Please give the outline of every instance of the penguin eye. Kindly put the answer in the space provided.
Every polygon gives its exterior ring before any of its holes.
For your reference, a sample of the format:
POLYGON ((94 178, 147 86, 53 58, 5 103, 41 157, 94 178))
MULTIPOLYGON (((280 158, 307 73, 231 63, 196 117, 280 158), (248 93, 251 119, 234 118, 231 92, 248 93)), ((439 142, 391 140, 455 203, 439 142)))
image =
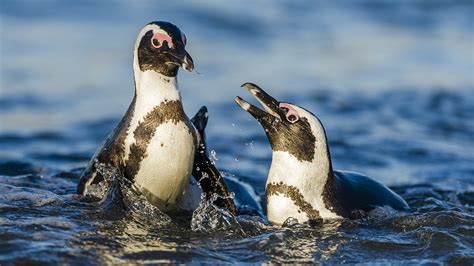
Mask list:
POLYGON ((279 104, 279 106, 283 111, 285 114, 286 120, 291 123, 295 123, 299 120, 299 116, 298 111, 294 108, 293 108, 291 104, 285 103, 283 102, 279 104))
POLYGON ((151 43, 154 48, 160 48, 164 45, 165 41, 169 49, 173 48, 174 46, 173 42, 170 36, 169 35, 164 33, 159 32, 154 34, 153 35, 151 39, 151 43))
POLYGON ((288 122, 293 123, 297 122, 299 119, 299 117, 298 116, 294 114, 291 114, 286 117, 288 122))
POLYGON ((163 45, 162 44, 157 38, 152 38, 151 42, 153 47, 155 48, 159 48, 163 45))

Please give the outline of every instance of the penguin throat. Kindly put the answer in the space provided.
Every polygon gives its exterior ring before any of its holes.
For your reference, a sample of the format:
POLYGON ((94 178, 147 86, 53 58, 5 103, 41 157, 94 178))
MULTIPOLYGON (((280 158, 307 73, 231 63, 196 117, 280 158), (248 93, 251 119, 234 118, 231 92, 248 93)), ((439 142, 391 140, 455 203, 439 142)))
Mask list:
POLYGON ((326 156, 317 156, 311 161, 300 161, 294 156, 287 152, 279 151, 274 151, 272 155, 272 162, 268 177, 267 183, 280 183, 294 186, 300 189, 301 192, 307 191, 312 193, 317 192, 317 194, 322 194, 325 185, 332 174, 332 168, 330 159, 326 156))
POLYGON ((148 107, 153 107, 165 101, 181 101, 181 99, 178 88, 178 83, 176 77, 169 77, 161 74, 157 72, 150 70, 145 71, 137 71, 139 72, 135 77, 135 83, 137 99, 137 105, 144 103, 151 103, 152 106, 148 107))

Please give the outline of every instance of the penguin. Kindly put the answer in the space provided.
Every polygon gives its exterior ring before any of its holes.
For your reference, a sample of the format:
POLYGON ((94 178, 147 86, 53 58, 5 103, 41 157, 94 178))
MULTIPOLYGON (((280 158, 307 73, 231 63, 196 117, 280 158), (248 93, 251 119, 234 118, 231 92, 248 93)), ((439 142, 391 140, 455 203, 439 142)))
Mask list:
POLYGON ((207 155, 204 130, 207 124, 207 108, 203 107, 191 121, 184 112, 178 85, 177 75, 179 67, 191 72, 194 68, 193 59, 185 49, 187 41, 186 36, 178 27, 168 22, 155 21, 146 25, 139 33, 134 47, 133 66, 135 85, 135 93, 132 101, 123 118, 97 151, 82 174, 77 187, 77 193, 84 196, 88 195, 104 197, 105 191, 94 193, 92 187, 109 188, 111 183, 99 169, 99 165, 112 166, 136 188, 142 193, 148 201, 165 213, 171 213, 197 209, 202 191, 208 199, 216 199, 214 203, 235 214, 235 207, 230 193, 222 177, 207 155))
POLYGON ((264 129, 272 149, 272 160, 266 183, 267 218, 271 224, 282 225, 289 217, 297 219, 299 223, 316 222, 329 219, 356 218, 378 207, 388 206, 398 211, 407 211, 410 207, 401 197, 384 185, 364 175, 352 172, 333 170, 329 148, 324 127, 320 120, 313 114, 307 110, 294 104, 278 101, 256 85, 251 83, 246 83, 241 86, 248 90, 263 106, 263 110, 247 102, 237 95, 235 99, 236 103, 255 118, 264 129))

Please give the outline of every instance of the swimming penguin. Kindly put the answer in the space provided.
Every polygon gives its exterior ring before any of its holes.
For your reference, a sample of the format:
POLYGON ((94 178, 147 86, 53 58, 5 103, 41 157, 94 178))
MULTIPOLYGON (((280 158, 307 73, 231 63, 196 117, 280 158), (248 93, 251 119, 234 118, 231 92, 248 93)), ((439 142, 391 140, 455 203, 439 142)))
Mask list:
POLYGON ((229 192, 219 172, 208 158, 206 149, 204 132, 207 122, 207 110, 204 106, 191 121, 184 112, 178 87, 177 75, 179 66, 190 72, 194 69, 193 60, 185 49, 187 39, 177 26, 167 22, 156 21, 148 24, 140 31, 134 47, 133 66, 135 82, 135 95, 125 115, 115 129, 105 141, 102 147, 98 150, 81 176, 77 189, 78 194, 87 195, 90 187, 94 185, 107 188, 107 182, 97 165, 104 164, 114 167, 140 191, 144 194, 148 201, 163 211, 168 213, 183 210, 193 210, 199 205, 201 188, 208 199, 217 198, 216 204, 235 214, 235 207, 229 192), (201 185, 196 187, 196 181, 201 185), (212 197, 216 193, 219 197, 212 197), (191 179, 192 174, 196 180, 191 179))
POLYGON ((251 114, 264 128, 272 148, 272 161, 266 184, 267 214, 269 222, 276 224, 283 224, 288 217, 296 218, 300 223, 319 220, 344 217, 349 218, 360 211, 367 212, 378 206, 389 206, 397 210, 406 210, 410 207, 402 198, 387 187, 363 175, 351 172, 339 171, 333 171, 330 154, 324 127, 318 118, 310 112, 293 104, 278 101, 254 84, 246 83, 242 85, 262 104, 264 111, 237 96, 235 100, 240 107, 251 114))

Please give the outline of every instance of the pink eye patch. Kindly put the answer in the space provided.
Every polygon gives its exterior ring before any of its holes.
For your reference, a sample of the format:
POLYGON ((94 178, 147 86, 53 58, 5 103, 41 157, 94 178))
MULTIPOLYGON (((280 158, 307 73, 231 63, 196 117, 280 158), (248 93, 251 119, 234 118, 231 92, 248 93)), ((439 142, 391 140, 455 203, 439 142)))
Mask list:
POLYGON ((162 33, 155 33, 152 38, 151 41, 153 47, 155 48, 159 48, 163 46, 164 41, 166 41, 169 48, 173 48, 174 45, 172 41, 171 37, 166 34, 162 33))
POLYGON ((286 113, 286 117, 288 121, 292 122, 292 123, 297 121, 298 119, 299 121, 299 116, 297 111, 289 104, 281 102, 279 105, 280 108, 284 108, 288 109, 288 112, 286 113))

